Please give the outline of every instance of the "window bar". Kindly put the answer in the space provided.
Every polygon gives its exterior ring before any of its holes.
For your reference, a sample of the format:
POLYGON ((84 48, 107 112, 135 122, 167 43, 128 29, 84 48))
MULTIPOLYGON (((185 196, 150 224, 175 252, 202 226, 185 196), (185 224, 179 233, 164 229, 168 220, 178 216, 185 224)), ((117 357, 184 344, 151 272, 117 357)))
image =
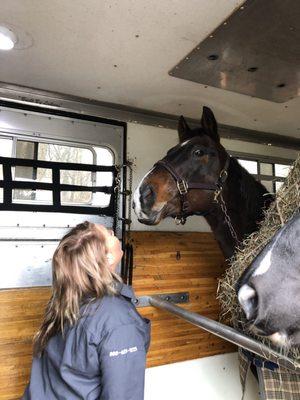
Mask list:
POLYGON ((3 169, 3 180, 5 183, 5 185, 3 185, 3 203, 4 205, 8 205, 12 203, 12 180, 11 165, 8 165, 4 163, 2 163, 3 169))
POLYGON ((52 185, 53 205, 55 207, 60 207, 61 203, 60 190, 61 190, 60 185, 60 170, 57 168, 52 167, 52 185))
POLYGON ((115 219, 115 207, 114 200, 116 195, 114 192, 115 184, 115 180, 117 169, 115 166, 101 166, 89 164, 68 163, 14 158, 0 157, 0 162, 3 166, 3 179, 0 183, 0 187, 4 189, 3 201, 0 205, 0 210, 29 211, 62 212, 79 213, 110 216, 115 219), (95 172, 99 171, 110 172, 113 174, 113 184, 110 186, 89 186, 62 184, 60 182, 60 170, 70 170, 95 172), (111 195, 109 205, 105 207, 80 205, 61 205, 60 194, 63 190, 70 191, 78 191, 103 192, 111 195), (13 181, 11 171, 12 166, 18 166, 47 168, 52 170, 52 183, 48 183, 32 181, 13 181), (12 189, 51 190, 53 197, 53 204, 49 205, 39 204, 17 203, 12 203, 12 189))

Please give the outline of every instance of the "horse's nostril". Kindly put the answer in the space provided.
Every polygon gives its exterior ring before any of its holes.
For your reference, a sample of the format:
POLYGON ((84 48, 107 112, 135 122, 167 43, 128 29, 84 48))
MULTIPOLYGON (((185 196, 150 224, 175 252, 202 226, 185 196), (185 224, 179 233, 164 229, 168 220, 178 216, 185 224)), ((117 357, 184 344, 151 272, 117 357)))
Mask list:
POLYGON ((155 194, 153 187, 150 185, 145 185, 141 190, 141 199, 145 201, 150 201, 150 199, 154 198, 155 194))
POLYGON ((144 198, 148 197, 153 195, 154 192, 152 186, 148 185, 150 186, 148 186, 144 189, 143 194, 144 198))
POLYGON ((245 284, 239 289, 238 294, 238 298, 239 302, 245 313, 248 320, 250 320, 254 319, 257 313, 258 299, 257 293, 256 293, 255 289, 247 284, 245 284))

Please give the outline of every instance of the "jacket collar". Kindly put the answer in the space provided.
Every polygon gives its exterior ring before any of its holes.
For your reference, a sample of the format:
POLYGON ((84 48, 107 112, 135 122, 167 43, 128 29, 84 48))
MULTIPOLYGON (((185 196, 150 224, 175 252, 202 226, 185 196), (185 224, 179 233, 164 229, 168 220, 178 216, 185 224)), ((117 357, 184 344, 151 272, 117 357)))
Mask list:
POLYGON ((132 287, 120 282, 117 283, 117 288, 119 292, 120 295, 129 299, 134 302, 136 299, 136 297, 133 291, 132 287))

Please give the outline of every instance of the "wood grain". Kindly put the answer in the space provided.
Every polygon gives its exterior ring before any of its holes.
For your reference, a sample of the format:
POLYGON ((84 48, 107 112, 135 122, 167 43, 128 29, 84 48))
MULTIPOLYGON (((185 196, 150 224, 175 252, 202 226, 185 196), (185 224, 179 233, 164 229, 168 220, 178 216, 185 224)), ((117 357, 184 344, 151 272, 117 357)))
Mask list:
MULTIPOLYGON (((135 291, 138 296, 149 294, 189 291, 190 300, 188 304, 180 306, 186 309, 203 315, 216 320, 219 318, 219 304, 216 298, 218 279, 224 272, 225 264, 223 256, 212 234, 208 233, 181 233, 159 232, 133 232, 132 237, 134 248, 134 263, 133 284, 135 291)), ((149 367, 213 355, 234 351, 234 346, 205 331, 163 311, 151 307, 139 309, 140 313, 152 321, 152 339, 146 365, 149 367)))

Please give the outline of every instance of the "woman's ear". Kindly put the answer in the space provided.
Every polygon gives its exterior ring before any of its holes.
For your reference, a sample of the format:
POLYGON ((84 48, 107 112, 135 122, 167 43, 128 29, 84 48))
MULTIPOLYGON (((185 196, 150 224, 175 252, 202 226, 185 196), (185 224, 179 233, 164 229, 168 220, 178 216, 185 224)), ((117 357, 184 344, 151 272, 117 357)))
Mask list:
POLYGON ((106 255, 109 266, 110 265, 114 264, 115 259, 114 258, 114 257, 112 253, 107 253, 106 255))

